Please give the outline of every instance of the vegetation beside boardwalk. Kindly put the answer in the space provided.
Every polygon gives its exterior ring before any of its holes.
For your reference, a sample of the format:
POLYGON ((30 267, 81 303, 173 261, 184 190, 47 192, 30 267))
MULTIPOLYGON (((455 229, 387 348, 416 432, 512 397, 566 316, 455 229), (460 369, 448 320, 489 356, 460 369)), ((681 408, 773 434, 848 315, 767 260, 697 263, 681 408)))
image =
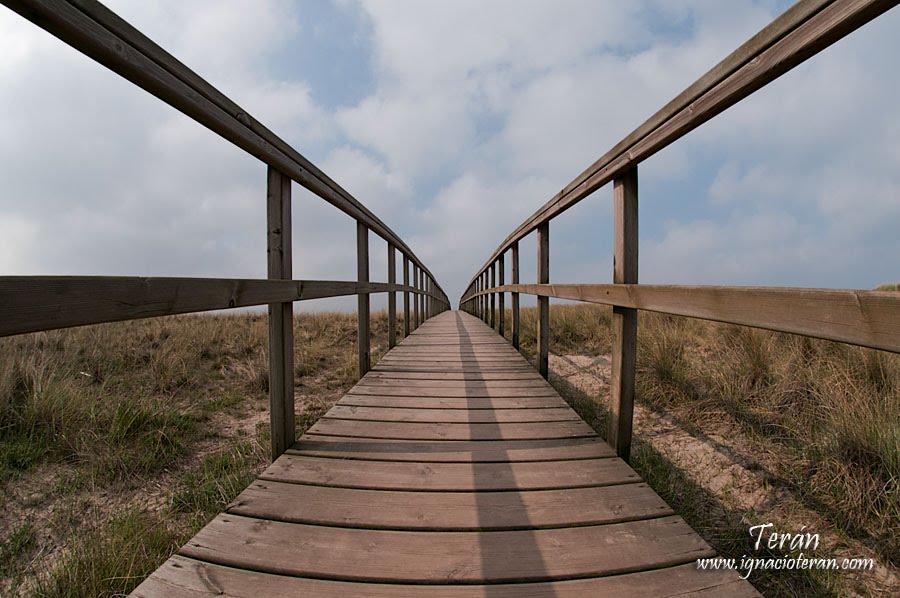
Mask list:
MULTIPOLYGON (((3 502, 0 544, 0 592, 58 596, 91 596, 125 594, 226 505, 262 470, 269 458, 266 342, 266 320, 262 314, 184 316, 94 326, 0 339, 0 498, 3 502)), ((900 356, 801 337, 641 312, 639 326, 638 403, 671 415, 697 435, 728 420, 765 452, 772 484, 785 486, 805 506, 833 524, 843 535, 872 548, 885 563, 900 564, 900 356)), ((356 317, 348 314, 304 314, 295 321, 298 431, 315 422, 356 380, 356 317)), ((740 557, 746 550, 747 522, 758 522, 766 515, 722 509, 718 498, 700 486, 642 438, 638 428, 632 463, 645 479, 722 554, 740 557)), ((553 305, 551 311, 551 351, 557 354, 606 355, 610 348, 610 310, 590 305, 553 305)), ((750 578, 766 595, 840 594, 842 585, 833 575, 765 572, 750 578)), ((554 379, 554 384, 588 422, 604 435, 606 413, 602 400, 554 379)), ((525 355, 534 355, 535 309, 522 309, 522 344, 525 355)), ((373 358, 386 350, 387 317, 373 314, 373 358)))
MULTIPOLYGON (((640 404, 675 417, 681 426, 700 437, 726 421, 752 440, 753 448, 765 454, 771 485, 786 487, 801 504, 834 525, 841 534, 872 549, 887 565, 900 567, 900 355, 786 334, 641 311, 639 318, 636 399, 640 404)), ((637 428, 632 466, 721 553, 739 558, 748 552, 746 527, 762 520, 766 513, 734 513, 712 508, 715 498, 696 485, 642 438, 637 428)), ((611 339, 611 309, 601 305, 551 305, 550 350, 554 354, 608 355, 611 339)), ((762 572, 750 578, 765 595, 805 595, 811 592, 843 593, 833 574, 815 572, 790 576, 780 572, 762 572)), ((556 387, 601 435, 605 435, 606 407, 564 382, 550 377, 556 387)), ((535 356, 536 308, 521 310, 521 341, 524 354, 535 356)))
MULTIPOLYGON (((0 595, 81 596, 120 595, 129 591, 246 487, 269 461, 267 327, 265 315, 248 313, 236 315, 178 316, 67 329, 0 339, 0 512, 0 595)), ((298 433, 310 426, 356 381, 356 315, 324 313, 303 314, 295 320, 298 433)), ((372 355, 375 360, 387 349, 387 313, 375 313, 372 319, 372 355)))

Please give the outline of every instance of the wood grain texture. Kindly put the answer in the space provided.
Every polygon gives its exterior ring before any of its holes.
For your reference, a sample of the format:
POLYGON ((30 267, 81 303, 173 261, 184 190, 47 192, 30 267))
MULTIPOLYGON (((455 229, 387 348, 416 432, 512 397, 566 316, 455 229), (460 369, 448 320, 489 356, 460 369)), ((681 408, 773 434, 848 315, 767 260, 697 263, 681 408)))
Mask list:
MULTIPOLYGON (((549 298, 538 296, 537 335, 537 369, 541 376, 546 379, 549 375, 549 341, 550 337, 549 298)), ((537 284, 549 284, 549 222, 545 222, 538 227, 537 242, 537 284)))
MULTIPOLYGON (((294 404, 294 368, 293 315, 292 302, 268 304, 268 361, 271 449, 274 460, 293 443, 295 437, 294 404)), ((268 279, 288 279, 292 278, 291 187, 290 179, 270 166, 267 170, 267 249, 268 279)))
POLYGON ((334 419, 392 422, 441 423, 506 423, 580 421, 576 413, 567 406, 550 408, 532 409, 507 408, 471 409, 466 408, 454 409, 435 409, 423 407, 413 408, 403 408, 379 406, 362 406, 339 404, 331 408, 323 417, 334 419))
POLYGON ((900 348, 900 292, 791 288, 655 285, 581 285, 565 284, 533 285, 506 285, 508 290, 601 304, 619 306, 755 327, 858 345, 898 353, 900 348))
MULTIPOLYGON (((613 308, 611 327, 612 333, 609 414, 607 440, 621 458, 628 462, 630 455, 634 397, 637 342, 637 309, 617 306, 613 308)), ((614 184, 614 225, 613 284, 638 284, 638 173, 636 164, 617 178, 614 184)))
POLYGON ((323 418, 309 429, 309 433, 327 435, 372 438, 425 440, 507 440, 569 438, 590 437, 595 435, 588 425, 580 421, 562 422, 493 424, 457 424, 441 423, 437 424, 353 421, 349 420, 335 420, 323 418))
MULTIPOLYGON (((397 314, 396 293, 392 291, 388 293, 388 341, 389 349, 395 347, 397 343, 397 325, 396 318, 397 314)), ((388 254, 387 258, 388 270, 388 284, 392 285, 396 283, 396 249, 390 242, 387 245, 388 254)))
MULTIPOLYGON (((559 396, 459 397, 428 396, 449 389, 466 392, 467 386, 504 385, 492 391, 553 391, 533 369, 510 380, 488 378, 481 359, 464 359, 459 370, 432 381, 420 373, 369 373, 366 388, 384 392, 408 391, 416 396, 357 394, 348 394, 202 531, 175 557, 150 577, 138 593, 189 591, 195 575, 205 576, 204 588, 212 592, 286 592, 387 592, 391 595, 451 596, 546 595, 559 589, 658 593, 671 586, 688 592, 696 586, 694 559, 713 553, 602 439, 577 418, 559 396), (347 401, 366 401, 364 405, 347 405, 347 401)), ((425 322, 387 356, 406 345, 440 346, 449 354, 516 353, 504 342, 471 350, 471 339, 496 337, 487 325, 466 314, 440 313, 425 322)), ((751 586, 734 578, 706 577, 705 590, 754 596, 751 586)))
MULTIPOLYGON (((518 292, 511 292, 511 299, 512 335, 511 344, 514 349, 518 350, 520 346, 520 300, 518 292)), ((520 282, 519 275, 519 244, 517 240, 511 245, 512 257, 511 270, 512 284, 517 286, 520 282)))
POLYGON ((350 295, 404 290, 403 286, 392 287, 385 283, 360 283, 349 281, 179 278, 165 277, 49 276, 1 276, 0 281, 0 336, 6 336, 76 326, 135 319, 350 295))
POLYGON ((184 556, 218 564, 278 574, 361 581, 415 583, 530 582, 617 574, 689 563, 715 553, 678 516, 605 525, 540 530, 481 532, 421 532, 356 529, 267 521, 227 514, 216 517, 179 551, 184 556), (342 559, 333 559, 334 551, 342 554, 342 559))
MULTIPOLYGON (((368 295, 360 294, 358 298, 358 335, 357 339, 358 351, 358 375, 361 379, 369 370, 371 365, 370 350, 371 337, 370 330, 370 303, 368 295)), ((368 229, 364 223, 357 221, 357 279, 359 283, 369 283, 369 250, 368 229)))
POLYGON ((698 571, 695 565, 689 564, 664 569, 610 576, 565 581, 482 585, 473 584, 459 585, 437 584, 421 585, 349 582, 276 575, 218 565, 175 555, 134 591, 133 595, 140 598, 196 598, 223 595, 241 598, 315 596, 326 598, 514 598, 583 598, 587 596, 602 596, 608 598, 632 598, 636 596, 652 596, 660 598, 672 598, 688 596, 743 598, 758 598, 759 594, 732 571, 698 571))
POLYGON ((492 531, 597 525, 669 516, 675 513, 645 484, 641 483, 599 487, 521 492, 420 492, 411 501, 408 492, 351 489, 256 480, 227 507, 227 513, 276 521, 372 529, 451 531, 492 531))
POLYGON ((589 437, 565 439, 471 441, 397 440, 343 437, 306 434, 287 452, 294 454, 346 459, 385 461, 442 462, 472 463, 489 462, 551 461, 602 458, 616 456, 613 450, 598 437, 589 437))

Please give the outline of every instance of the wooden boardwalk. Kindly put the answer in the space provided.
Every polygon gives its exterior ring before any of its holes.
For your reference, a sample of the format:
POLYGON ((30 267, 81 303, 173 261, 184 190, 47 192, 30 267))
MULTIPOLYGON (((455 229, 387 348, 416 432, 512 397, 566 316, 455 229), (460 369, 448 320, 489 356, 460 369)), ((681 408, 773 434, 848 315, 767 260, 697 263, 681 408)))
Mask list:
POLYGON ((621 460, 506 341, 475 317, 459 312, 446 312, 430 320, 388 354, 350 392, 217 517, 133 592, 137 596, 307 596, 376 597, 667 596, 690 594, 758 596, 754 589, 732 572, 696 570, 695 560, 715 552, 621 460))

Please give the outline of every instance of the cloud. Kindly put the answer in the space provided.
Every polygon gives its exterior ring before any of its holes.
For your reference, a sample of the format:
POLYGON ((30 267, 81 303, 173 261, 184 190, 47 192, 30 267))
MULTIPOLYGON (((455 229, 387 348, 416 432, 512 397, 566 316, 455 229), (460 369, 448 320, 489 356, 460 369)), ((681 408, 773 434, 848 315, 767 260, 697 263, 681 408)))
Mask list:
MULTIPOLYGON (((110 6, 218 87, 324 169, 396 231, 431 268, 453 300, 503 237, 612 145, 784 9, 786 2, 766 0, 679 0, 531 2, 338 2, 337 8, 353 14, 341 32, 362 54, 324 53, 309 67, 354 74, 360 66, 341 63, 356 56, 374 70, 357 100, 330 105, 315 87, 315 81, 341 82, 312 71, 304 78, 276 63, 290 59, 299 38, 319 27, 303 3, 218 1, 141 3, 121 1, 110 6)), ((895 224, 900 213, 900 85, 885 57, 898 54, 895 10, 663 151, 641 170, 641 185, 657 196, 642 204, 641 275, 648 282, 869 286, 898 277, 886 255, 900 254, 895 224)), ((0 12, 0 220, 1 273, 265 276, 265 167, 228 143, 9 12, 0 12)), ((355 278, 355 223, 333 207, 294 186, 295 275, 310 278, 355 278)), ((606 188, 553 223, 552 280, 606 282, 611 261, 610 193, 606 188)), ((384 280, 385 244, 372 239, 372 279, 384 280)), ((523 245, 523 282, 533 275, 533 241, 523 245)))

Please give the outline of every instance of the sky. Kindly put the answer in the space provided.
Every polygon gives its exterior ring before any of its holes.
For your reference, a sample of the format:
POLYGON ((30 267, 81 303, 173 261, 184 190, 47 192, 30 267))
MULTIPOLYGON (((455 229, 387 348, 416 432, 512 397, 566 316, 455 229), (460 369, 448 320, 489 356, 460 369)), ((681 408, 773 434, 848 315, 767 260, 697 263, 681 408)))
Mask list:
MULTIPOLYGON (((555 0, 503 1, 207 0, 143 2, 116 0, 106 4, 238 103, 355 195, 399 235, 430 268, 454 304, 475 272, 511 230, 640 123, 789 6, 782 0, 555 0)), ((900 280, 900 78, 893 63, 900 54, 900 10, 895 8, 640 165, 640 279, 643 283, 865 288, 900 280)), ((0 275, 84 275, 265 277, 265 165, 5 8, 0 7, 0 275)), ((607 283, 612 277, 612 190, 608 185, 550 223, 551 282, 607 283)), ((294 278, 345 280, 355 279, 355 224, 348 216, 294 185, 294 278)), ((522 283, 535 281, 536 241, 532 233, 521 243, 522 283)), ((371 280, 386 281, 386 244, 371 236, 371 280)), ((310 301, 306 309, 353 309, 356 299, 310 301)))

